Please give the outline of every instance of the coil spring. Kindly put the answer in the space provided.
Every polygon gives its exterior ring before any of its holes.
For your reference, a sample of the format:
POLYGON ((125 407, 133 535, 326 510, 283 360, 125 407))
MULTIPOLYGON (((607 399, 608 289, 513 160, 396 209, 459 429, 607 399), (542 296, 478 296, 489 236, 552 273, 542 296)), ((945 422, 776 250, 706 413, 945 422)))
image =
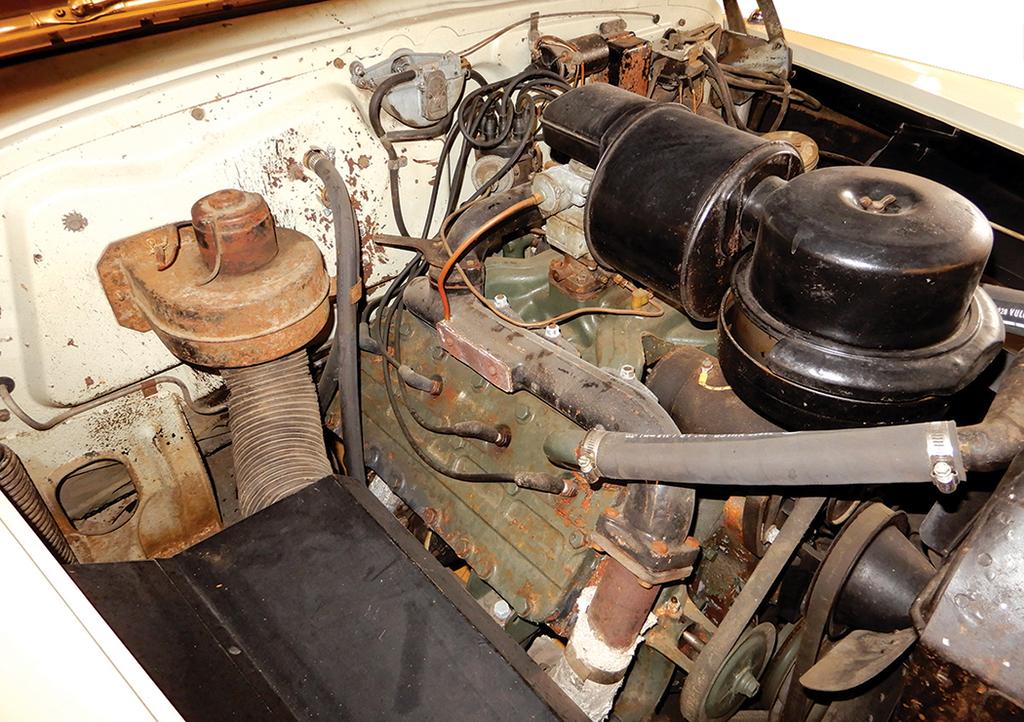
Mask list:
POLYGON ((0 443, 0 487, 6 495, 61 562, 67 564, 75 563, 76 559, 71 548, 29 476, 21 460, 14 451, 0 443))

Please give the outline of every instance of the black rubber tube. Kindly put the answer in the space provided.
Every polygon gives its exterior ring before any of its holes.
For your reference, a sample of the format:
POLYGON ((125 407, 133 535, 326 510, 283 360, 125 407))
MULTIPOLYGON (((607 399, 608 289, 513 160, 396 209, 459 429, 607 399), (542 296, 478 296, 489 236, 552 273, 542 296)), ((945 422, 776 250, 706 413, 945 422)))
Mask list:
POLYGON ((691 485, 804 487, 920 483, 932 482, 933 460, 932 450, 938 447, 952 451, 956 444, 956 431, 953 422, 930 422, 897 426, 783 433, 716 435, 641 435, 616 432, 591 432, 588 439, 583 432, 566 432, 550 435, 544 446, 550 458, 558 463, 576 464, 577 450, 590 455, 598 473, 605 478, 624 480, 659 479, 663 481, 691 485))
POLYGON ((312 151, 307 157, 308 166, 324 181, 334 223, 337 279, 336 325, 333 351, 337 357, 338 382, 346 471, 350 477, 365 481, 361 419, 358 334, 359 316, 357 304, 361 295, 361 240, 349 192, 337 168, 327 155, 319 151, 312 151))
POLYGON ((76 558, 71 548, 27 472, 20 458, 6 445, 0 443, 0 488, 61 563, 72 564, 76 562, 76 558))
POLYGON ((232 452, 240 509, 243 516, 249 516, 285 497, 333 473, 326 454, 316 395, 309 370, 307 352, 303 349, 283 358, 255 366, 237 369, 223 369, 221 373, 229 389, 229 426, 232 436, 232 452))
POLYGON ((394 149, 392 140, 384 130, 382 125, 381 118, 382 105, 384 97, 396 86, 414 79, 416 75, 415 70, 408 70, 385 78, 375 89, 371 97, 368 114, 371 127, 380 140, 388 156, 389 178, 389 185, 396 225, 400 233, 405 236, 409 235, 401 209, 400 192, 397 154, 394 149))
POLYGON ((978 424, 964 427, 958 430, 961 454, 968 469, 978 471, 988 471, 1006 468, 1015 457, 1024 450, 1024 353, 1019 353, 1001 379, 998 391, 983 421, 978 424))

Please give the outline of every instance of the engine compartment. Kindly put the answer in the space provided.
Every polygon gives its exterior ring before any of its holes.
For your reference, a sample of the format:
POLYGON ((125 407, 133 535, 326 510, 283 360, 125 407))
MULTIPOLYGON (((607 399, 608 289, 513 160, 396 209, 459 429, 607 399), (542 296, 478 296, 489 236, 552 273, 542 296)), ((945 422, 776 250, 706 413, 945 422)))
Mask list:
POLYGON ((1019 628, 1019 545, 1013 543, 1024 434, 1023 363, 1008 350, 1019 291, 981 283, 994 278, 992 223, 969 197, 933 180, 884 165, 833 139, 860 123, 818 100, 801 82, 773 6, 765 2, 753 30, 709 4, 671 22, 655 12, 575 9, 531 16, 497 29, 467 11, 465 32, 367 16, 344 50, 333 40, 262 52, 273 81, 203 102, 183 102, 204 78, 151 86, 180 110, 136 123, 92 109, 76 127, 25 130, 22 168, 0 177, 4 196, 21 200, 3 219, 11 267, 0 305, 19 342, 4 354, 1 480, 6 494, 70 571, 95 562, 187 561, 186 551, 332 475, 348 476, 368 489, 590 719, 800 720, 1017 718, 1024 702, 1013 631, 1019 628), (75 166, 93 180, 69 196, 46 192, 49 184, 75 166), (32 157, 58 129, 82 142, 51 157, 32 157), (103 121, 123 124, 108 135, 92 135, 103 121))

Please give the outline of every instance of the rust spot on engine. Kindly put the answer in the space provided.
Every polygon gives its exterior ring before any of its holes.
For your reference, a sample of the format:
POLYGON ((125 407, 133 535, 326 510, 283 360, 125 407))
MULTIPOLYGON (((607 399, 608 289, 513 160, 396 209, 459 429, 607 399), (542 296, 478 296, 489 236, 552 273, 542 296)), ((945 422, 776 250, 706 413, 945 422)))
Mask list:
POLYGON ((733 535, 735 539, 742 539, 743 535, 743 517, 745 505, 745 501, 744 497, 733 496, 728 498, 723 508, 723 527, 733 535))
POLYGON ((521 604, 525 604, 525 609, 519 609, 520 613, 528 617, 532 611, 538 609, 539 597, 531 582, 527 579, 516 591, 517 596, 522 600, 521 604))
POLYGON ((579 496, 580 500, 580 506, 583 511, 589 511, 593 497, 594 491, 585 478, 578 472, 572 473, 576 479, 580 492, 579 496))
POLYGON ((576 528, 581 527, 581 519, 573 514, 573 499, 570 497, 560 497, 555 501, 553 506, 555 513, 565 526, 572 528, 576 528))

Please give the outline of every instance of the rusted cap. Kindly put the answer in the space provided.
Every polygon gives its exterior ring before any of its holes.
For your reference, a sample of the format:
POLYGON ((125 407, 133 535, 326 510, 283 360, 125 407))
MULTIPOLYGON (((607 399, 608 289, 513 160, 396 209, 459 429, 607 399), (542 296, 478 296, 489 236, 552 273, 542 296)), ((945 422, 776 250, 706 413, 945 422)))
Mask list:
POLYGON ((278 245, 273 217, 267 204, 261 195, 234 189, 223 189, 203 197, 192 206, 191 215, 202 260, 211 271, 216 267, 219 245, 220 259, 219 273, 229 275, 237 275, 261 268, 274 259, 278 252, 278 245))
POLYGON ((197 284, 196 279, 209 274, 193 229, 172 224, 126 238, 108 246, 98 264, 98 271, 108 298, 120 325, 140 331, 154 331, 174 355, 187 363, 210 368, 237 368, 274 360, 305 346, 325 328, 329 317, 329 279, 320 250, 312 239, 288 228, 276 229, 278 252, 266 265, 244 274, 219 274, 207 284, 197 284), (167 267, 155 262, 155 251, 180 245, 175 261, 167 267))

